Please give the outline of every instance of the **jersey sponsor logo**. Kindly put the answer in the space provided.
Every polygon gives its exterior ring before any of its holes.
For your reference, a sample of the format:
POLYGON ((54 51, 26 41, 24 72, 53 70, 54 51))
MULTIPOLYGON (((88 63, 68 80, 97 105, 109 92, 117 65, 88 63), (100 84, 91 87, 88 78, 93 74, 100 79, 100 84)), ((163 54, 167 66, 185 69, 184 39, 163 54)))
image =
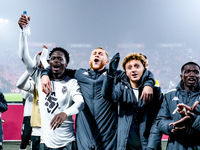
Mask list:
POLYGON ((53 93, 50 93, 46 96, 45 101, 46 99, 45 105, 47 108, 47 112, 52 114, 58 107, 59 105, 57 101, 57 98, 55 96, 55 92, 51 92, 53 93))
POLYGON ((175 96, 172 100, 173 101, 180 101, 178 97, 175 96))

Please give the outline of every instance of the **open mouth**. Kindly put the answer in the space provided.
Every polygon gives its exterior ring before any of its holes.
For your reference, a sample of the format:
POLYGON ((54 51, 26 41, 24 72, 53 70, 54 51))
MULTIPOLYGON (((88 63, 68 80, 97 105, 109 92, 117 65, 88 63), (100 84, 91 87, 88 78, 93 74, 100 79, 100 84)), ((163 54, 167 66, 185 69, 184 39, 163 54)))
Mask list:
POLYGON ((137 77, 137 74, 131 74, 132 77, 137 77))
POLYGON ((197 81, 193 78, 189 78, 188 81, 190 84, 193 84, 197 81))
POLYGON ((94 62, 99 62, 99 59, 94 59, 94 62))
POLYGON ((59 66, 53 66, 53 70, 55 71, 59 70, 59 66))

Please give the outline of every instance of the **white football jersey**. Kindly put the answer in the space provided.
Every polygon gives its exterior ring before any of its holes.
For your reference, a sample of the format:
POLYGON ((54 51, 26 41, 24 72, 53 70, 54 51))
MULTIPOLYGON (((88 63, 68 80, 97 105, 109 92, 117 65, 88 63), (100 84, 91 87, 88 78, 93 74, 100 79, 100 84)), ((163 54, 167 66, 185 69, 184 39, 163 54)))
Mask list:
POLYGON ((50 129, 50 123, 54 116, 59 113, 62 112, 68 113, 67 112, 74 103, 74 97, 81 94, 80 88, 76 79, 72 79, 67 76, 63 80, 59 80, 51 81, 52 91, 52 93, 47 95, 42 92, 41 87, 40 76, 40 72, 38 69, 32 76, 33 79, 37 85, 38 89, 39 98, 39 102, 41 117, 41 138, 42 142, 46 144, 47 147, 52 148, 56 148, 65 146, 69 143, 76 140, 75 139, 73 126, 74 122, 72 116, 68 116, 68 118, 64 121, 60 127, 55 129, 56 130, 50 129))

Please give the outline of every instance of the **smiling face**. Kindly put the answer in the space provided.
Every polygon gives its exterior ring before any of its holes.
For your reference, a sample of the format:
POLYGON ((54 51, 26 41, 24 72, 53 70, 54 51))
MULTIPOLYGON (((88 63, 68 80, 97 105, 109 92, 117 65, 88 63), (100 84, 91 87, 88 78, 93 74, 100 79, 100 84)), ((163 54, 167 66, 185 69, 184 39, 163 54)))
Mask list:
POLYGON ((107 65, 109 63, 108 58, 108 57, 105 50, 103 49, 98 48, 96 49, 93 51, 92 50, 91 56, 89 62, 92 70, 100 70, 104 69, 105 65, 107 65))
POLYGON ((58 79, 62 78, 63 75, 65 71, 66 66, 67 68, 67 63, 64 53, 60 51, 54 51, 51 55, 49 63, 51 69, 53 74, 53 77, 56 79, 58 79))
POLYGON ((184 88, 188 91, 189 91, 197 87, 199 83, 199 76, 200 78, 199 74, 200 70, 198 66, 194 64, 187 64, 189 65, 185 65, 183 70, 180 76, 181 76, 181 78, 184 84, 184 88))
POLYGON ((132 87, 137 88, 139 87, 138 83, 142 76, 145 69, 143 65, 140 60, 134 60, 136 59, 132 60, 131 60, 126 63, 125 68, 126 75, 128 76, 130 83, 132 87))

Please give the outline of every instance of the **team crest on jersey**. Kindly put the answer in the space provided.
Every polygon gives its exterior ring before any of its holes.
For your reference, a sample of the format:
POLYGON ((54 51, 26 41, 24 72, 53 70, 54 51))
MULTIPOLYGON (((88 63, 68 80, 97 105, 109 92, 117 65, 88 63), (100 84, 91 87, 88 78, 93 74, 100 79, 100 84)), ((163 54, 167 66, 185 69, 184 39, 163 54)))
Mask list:
POLYGON ((173 101, 180 101, 178 97, 175 96, 172 100, 173 101))
POLYGON ((66 93, 67 89, 67 87, 65 86, 63 86, 62 91, 63 94, 66 93))

